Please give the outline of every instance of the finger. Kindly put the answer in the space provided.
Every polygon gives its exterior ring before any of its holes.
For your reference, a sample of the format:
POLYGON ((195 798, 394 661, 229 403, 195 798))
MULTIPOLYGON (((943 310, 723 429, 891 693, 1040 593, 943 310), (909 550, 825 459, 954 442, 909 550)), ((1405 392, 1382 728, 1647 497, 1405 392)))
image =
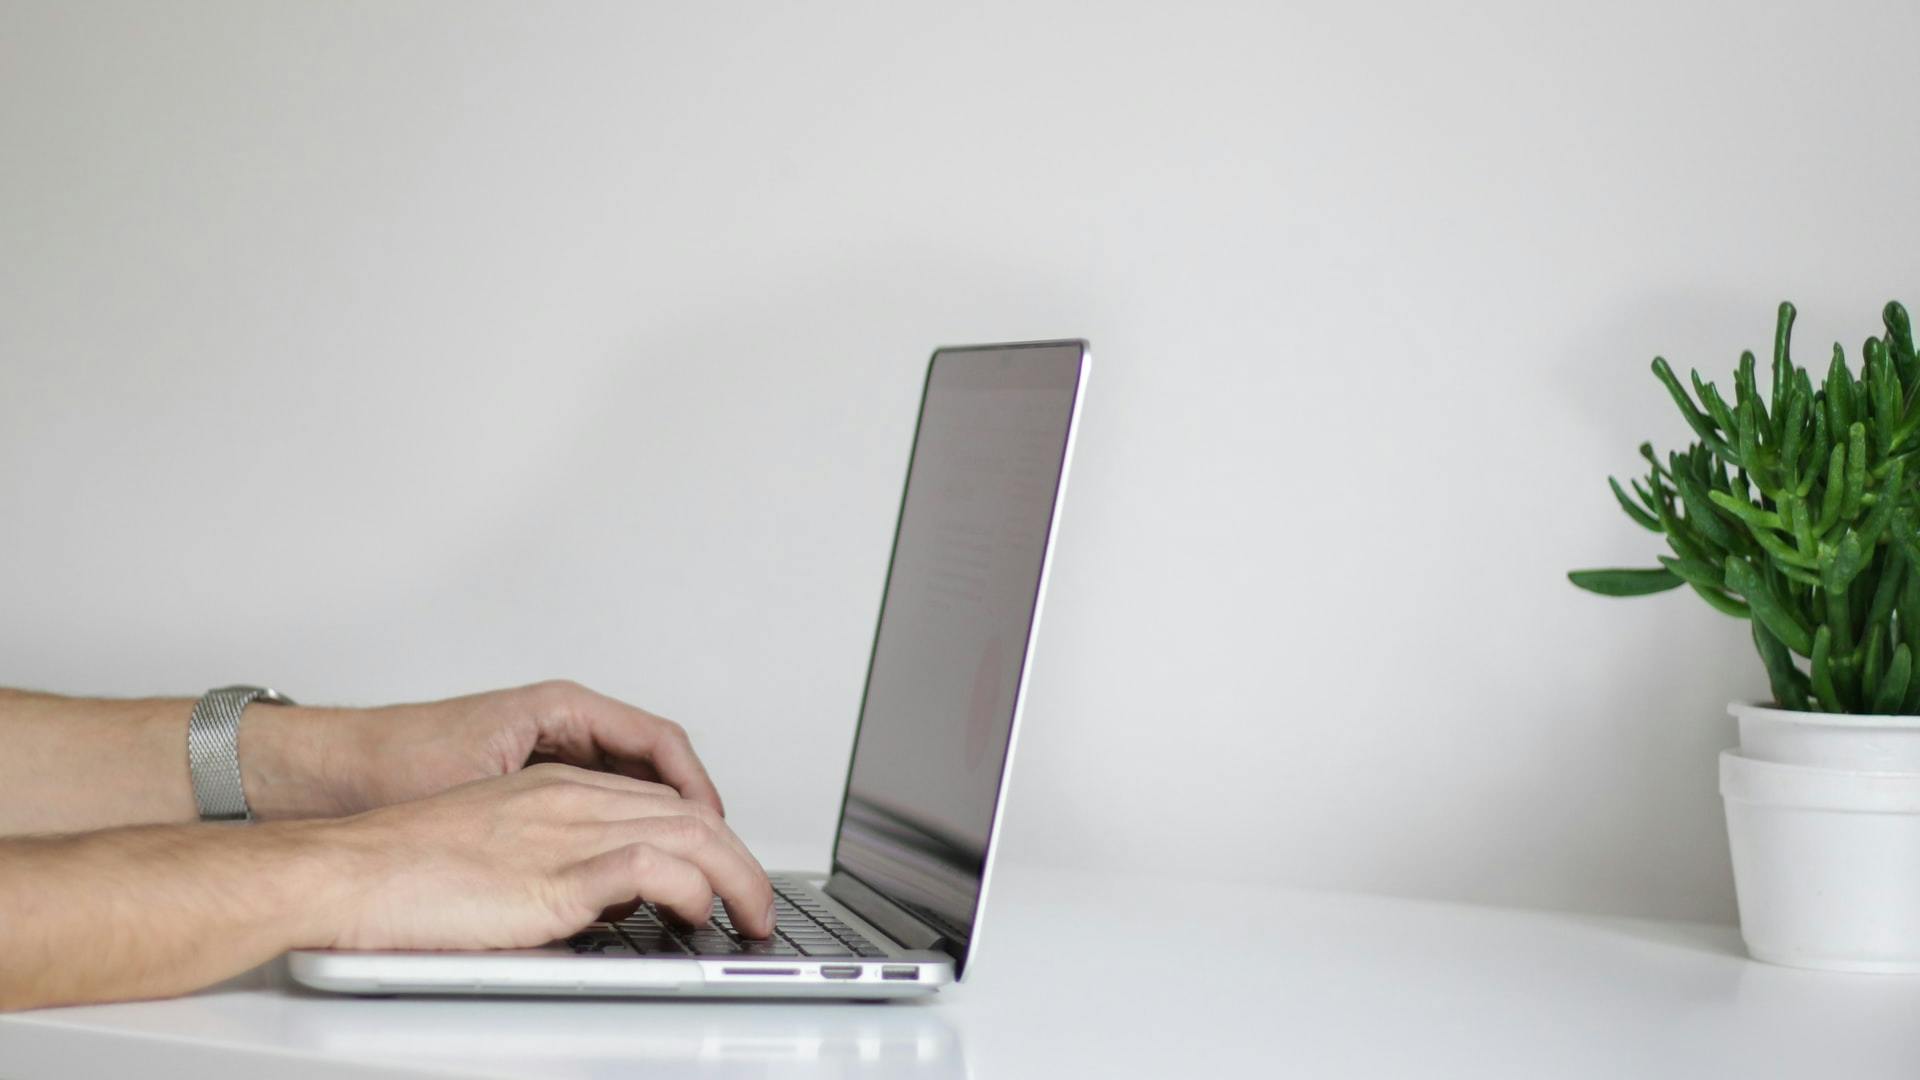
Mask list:
MULTIPOLYGON (((582 820, 601 825, 632 820, 706 813, 713 816, 703 819, 722 842, 766 876, 757 859, 724 819, 706 807, 695 813, 691 808, 702 805, 686 800, 668 785, 633 779, 623 775, 596 772, 555 764, 526 770, 530 773, 538 771, 546 784, 569 789, 575 802, 569 811, 582 820)), ((600 828, 594 853, 632 841, 623 831, 600 828)))
POLYGON ((616 757, 611 757, 609 761, 610 770, 621 775, 652 782, 661 782, 662 778, 657 770, 648 762, 616 757))
POLYGON ((683 855, 710 843, 719 849, 711 855, 724 861, 702 865, 716 873, 726 873, 730 888, 722 890, 741 930, 757 937, 770 933, 772 897, 765 870, 717 811, 681 797, 668 787, 602 774, 587 782, 541 785, 543 812, 558 815, 558 824, 568 827, 566 849, 575 858, 589 857, 639 841, 654 841, 674 853, 683 855), (656 822, 658 826, 640 827, 639 822, 656 822))
POLYGON ((645 843, 636 843, 607 851, 575 865, 568 872, 587 909, 600 911, 633 902, 636 898, 654 903, 690 925, 703 926, 709 921, 713 893, 706 879, 695 864, 645 843))
POLYGON ((683 727, 673 722, 611 698, 590 691, 585 694, 581 718, 593 741, 616 768, 649 765, 662 781, 674 787, 682 796, 708 805, 724 815, 723 802, 683 727))
MULTIPOLYGON (((573 766, 551 764, 537 769, 540 775, 548 783, 567 784, 594 788, 631 795, 670 799, 678 802, 682 797, 677 790, 667 784, 638 779, 623 774, 599 771, 573 766)), ((526 772, 532 773, 537 770, 531 766, 526 772)))
POLYGON ((693 816, 704 821, 718 839, 743 860, 752 865, 763 879, 766 875, 758 860, 725 820, 709 808, 681 797, 667 786, 606 774, 585 773, 569 769, 569 776, 578 776, 580 783, 574 784, 576 804, 570 810, 584 823, 592 826, 590 848, 593 853, 634 842, 630 823, 637 820, 693 816))
POLYGON ((694 814, 668 817, 649 817, 610 827, 610 834, 627 843, 641 842, 697 865, 715 894, 721 899, 736 929, 752 937, 766 937, 772 933, 774 896, 766 873, 719 819, 705 820, 694 814))
POLYGON ((592 770, 606 769, 608 763, 601 749, 588 737, 579 737, 563 730, 556 732, 543 732, 522 764, 523 768, 538 764, 560 764, 592 770))

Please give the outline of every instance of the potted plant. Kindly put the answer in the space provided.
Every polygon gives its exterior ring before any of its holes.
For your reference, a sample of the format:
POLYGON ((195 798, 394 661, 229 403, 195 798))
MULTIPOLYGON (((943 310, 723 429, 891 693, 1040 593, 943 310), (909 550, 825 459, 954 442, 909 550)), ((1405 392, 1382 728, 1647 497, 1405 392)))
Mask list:
POLYGON ((1628 490, 1608 481, 1623 511, 1642 527, 1664 536, 1668 550, 1653 568, 1574 571, 1573 584, 1609 596, 1640 596, 1686 586, 1715 609, 1747 621, 1773 693, 1771 703, 1730 705, 1739 722, 1740 746, 1721 755, 1721 776, 1743 936, 1757 960, 1849 971, 1920 972, 1920 408, 1920 369, 1906 309, 1894 302, 1883 308, 1884 334, 1866 341, 1857 375, 1838 346, 1819 381, 1790 357, 1794 306, 1783 302, 1778 311, 1769 384, 1760 385, 1752 352, 1742 354, 1729 396, 1695 372, 1684 385, 1661 357, 1651 365, 1697 438, 1686 450, 1659 457, 1648 443, 1639 448, 1650 470, 1628 490))

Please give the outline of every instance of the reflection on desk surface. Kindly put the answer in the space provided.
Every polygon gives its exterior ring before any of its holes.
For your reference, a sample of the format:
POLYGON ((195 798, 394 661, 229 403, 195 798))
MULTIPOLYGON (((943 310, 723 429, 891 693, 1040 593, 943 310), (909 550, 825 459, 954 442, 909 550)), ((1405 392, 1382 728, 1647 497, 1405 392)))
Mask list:
POLYGON ((367 1060, 404 1068, 412 1061, 442 1069, 518 1075, 567 1076, 646 1075, 648 1066, 698 1064, 702 1076, 766 1076, 770 1067, 782 1074, 834 1076, 871 1072, 918 1077, 964 1078, 969 1076, 959 1036, 934 1007, 910 1003, 621 1001, 540 999, 390 999, 375 1001, 324 999, 289 988, 299 1005, 282 1016, 283 1043, 339 1058, 367 1060))

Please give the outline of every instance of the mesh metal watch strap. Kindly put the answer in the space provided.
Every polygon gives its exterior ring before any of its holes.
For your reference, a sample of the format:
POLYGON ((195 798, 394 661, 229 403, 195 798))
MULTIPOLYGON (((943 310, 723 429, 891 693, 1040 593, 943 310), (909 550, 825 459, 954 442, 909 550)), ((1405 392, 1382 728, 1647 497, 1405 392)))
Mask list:
POLYGON ((245 708, 256 700, 280 705, 293 704, 292 700, 266 687, 234 686, 210 690, 196 703, 188 723, 188 757, 195 798, 201 819, 211 821, 249 820, 251 816, 243 788, 237 753, 238 726, 245 708))

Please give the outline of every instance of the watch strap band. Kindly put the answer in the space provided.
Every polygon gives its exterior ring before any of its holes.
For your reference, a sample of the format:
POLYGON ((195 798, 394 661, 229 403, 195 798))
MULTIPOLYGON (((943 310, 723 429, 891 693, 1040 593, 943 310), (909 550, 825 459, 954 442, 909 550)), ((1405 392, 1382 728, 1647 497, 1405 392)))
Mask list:
POLYGON ((251 820, 251 815, 244 791, 238 759, 237 746, 239 723, 247 706, 258 700, 277 705, 294 704, 289 698, 269 688, 250 686, 231 686, 211 690, 199 699, 190 715, 188 729, 188 758, 193 789, 200 818, 205 821, 251 820))

